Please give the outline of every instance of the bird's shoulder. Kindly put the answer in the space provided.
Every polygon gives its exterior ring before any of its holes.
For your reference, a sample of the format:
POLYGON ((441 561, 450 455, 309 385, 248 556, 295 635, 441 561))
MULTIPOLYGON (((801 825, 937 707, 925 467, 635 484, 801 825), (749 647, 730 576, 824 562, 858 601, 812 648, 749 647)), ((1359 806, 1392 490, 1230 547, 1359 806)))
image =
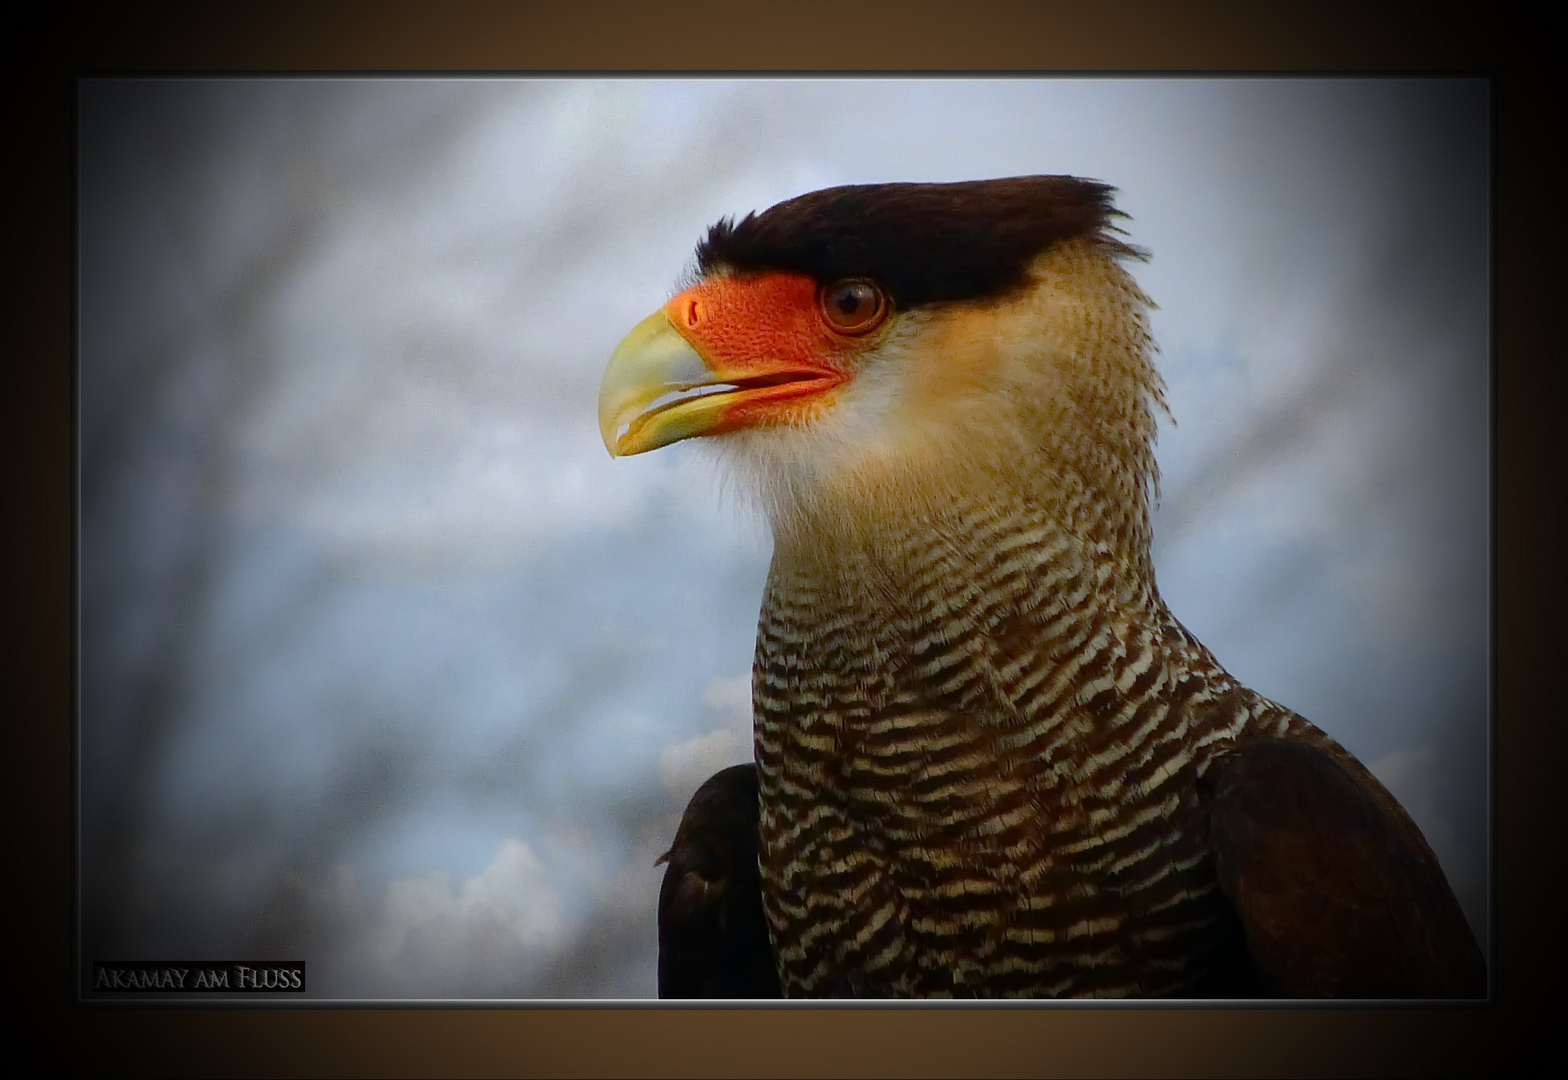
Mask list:
POLYGON ((1213 763, 1199 786, 1206 804, 1219 887, 1232 904, 1266 994, 1285 997, 1485 997, 1485 965, 1475 939, 1433 853, 1410 818, 1368 770, 1331 740, 1312 729, 1287 735, 1243 737, 1213 763))
POLYGON ((687 805, 671 848, 658 860, 667 865, 660 891, 658 911, 659 959, 659 996, 663 998, 761 998, 781 996, 762 906, 758 861, 758 780, 754 764, 727 767, 703 783, 687 805))

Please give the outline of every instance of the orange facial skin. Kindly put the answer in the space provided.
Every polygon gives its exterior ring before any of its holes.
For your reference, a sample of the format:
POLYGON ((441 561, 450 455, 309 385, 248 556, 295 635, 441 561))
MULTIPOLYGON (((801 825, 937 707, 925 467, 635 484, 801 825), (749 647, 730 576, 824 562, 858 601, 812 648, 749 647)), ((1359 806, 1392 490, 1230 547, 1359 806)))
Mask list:
POLYGON ((863 339, 834 331, 822 317, 818 285, 808 277, 782 273, 749 277, 721 277, 706 280, 670 300, 663 312, 678 332, 696 349, 718 380, 737 387, 725 397, 709 435, 764 423, 783 423, 805 420, 827 403, 822 396, 849 378, 848 360, 863 339))

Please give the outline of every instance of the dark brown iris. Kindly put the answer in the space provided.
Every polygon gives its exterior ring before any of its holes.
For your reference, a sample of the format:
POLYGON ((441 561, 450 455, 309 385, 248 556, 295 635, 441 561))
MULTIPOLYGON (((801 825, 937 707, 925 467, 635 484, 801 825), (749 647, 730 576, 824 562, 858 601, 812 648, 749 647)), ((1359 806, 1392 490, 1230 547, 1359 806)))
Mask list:
POLYGON ((885 293, 873 282, 863 279, 846 279, 824 287, 820 295, 820 305, 825 321, 837 332, 850 335, 864 334, 881 324, 888 312, 888 302, 885 293))

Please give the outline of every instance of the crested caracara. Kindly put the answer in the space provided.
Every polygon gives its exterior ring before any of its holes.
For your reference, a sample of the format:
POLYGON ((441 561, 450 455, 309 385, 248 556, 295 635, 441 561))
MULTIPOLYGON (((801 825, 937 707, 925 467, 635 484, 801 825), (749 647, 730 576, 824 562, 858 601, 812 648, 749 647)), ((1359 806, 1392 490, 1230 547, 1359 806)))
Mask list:
POLYGON ((660 902, 661 996, 1170 996, 1477 997, 1487 993, 1483 957, 1430 848, 1406 813, 1363 765, 1302 717, 1238 684, 1170 613, 1155 588, 1148 526, 1156 407, 1162 404, 1143 295, 1122 265, 1138 252, 1118 239, 1108 186, 1067 176, 1037 176, 967 183, 846 186, 815 192, 711 228, 697 250, 696 281, 633 330, 613 354, 600 391, 600 428, 612 455, 633 455, 692 437, 711 439, 765 509, 775 538, 753 669, 755 775, 744 766, 717 775, 692 800, 673 845, 660 902))

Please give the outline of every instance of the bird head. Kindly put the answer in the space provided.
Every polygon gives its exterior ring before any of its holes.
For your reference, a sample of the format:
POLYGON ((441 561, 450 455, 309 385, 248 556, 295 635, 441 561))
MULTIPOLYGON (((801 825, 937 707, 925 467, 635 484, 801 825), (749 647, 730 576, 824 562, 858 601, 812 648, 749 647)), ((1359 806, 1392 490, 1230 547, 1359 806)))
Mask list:
POLYGON ((963 183, 854 185, 812 192, 737 221, 720 220, 697 247, 696 280, 634 329, 612 355, 599 396, 601 432, 612 456, 635 455, 689 438, 712 440, 750 479, 779 537, 837 537, 877 528, 892 516, 931 515, 956 494, 1000 485, 1070 519, 1078 503, 1136 507, 1136 531, 1146 544, 1146 487, 1154 480, 1152 404, 1161 398, 1147 327, 1148 302, 1120 263, 1139 252, 1115 238, 1109 186, 1069 176, 1035 176, 963 183))

